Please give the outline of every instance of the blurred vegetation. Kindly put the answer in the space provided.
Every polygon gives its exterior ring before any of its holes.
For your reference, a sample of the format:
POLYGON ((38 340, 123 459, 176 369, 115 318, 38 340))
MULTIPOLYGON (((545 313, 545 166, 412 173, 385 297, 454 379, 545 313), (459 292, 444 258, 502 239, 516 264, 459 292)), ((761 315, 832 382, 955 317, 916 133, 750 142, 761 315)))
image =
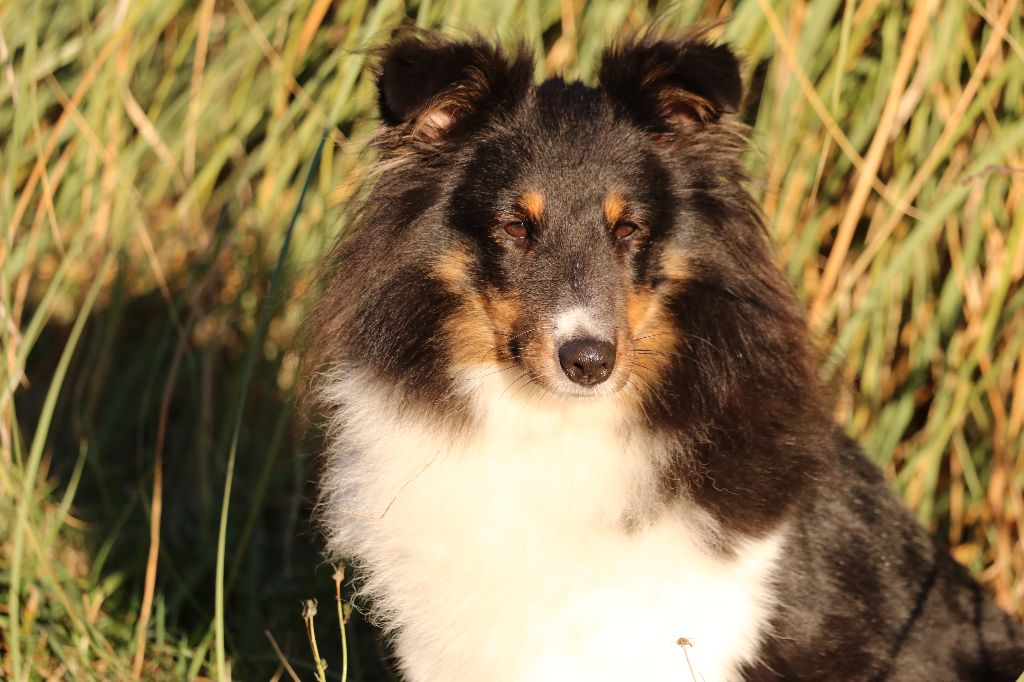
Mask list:
MULTIPOLYGON (((1018 617, 1024 614, 1024 53, 1024 23, 1018 0, 757 0, 651 3, 518 0, 422 0, 418 3, 314 0, 0 1, 0 678, 103 679, 263 678, 287 676, 268 636, 304 680, 316 675, 299 600, 319 598, 319 649, 332 680, 342 673, 331 567, 324 565, 307 515, 314 491, 312 457, 290 433, 300 324, 317 260, 342 227, 339 210, 360 186, 369 160, 360 143, 374 126, 374 89, 361 48, 379 45, 403 18, 456 33, 524 40, 536 50, 539 71, 592 80, 601 48, 610 39, 658 20, 659 30, 728 17, 715 32, 745 56, 754 186, 778 243, 779 260, 804 298, 827 355, 824 372, 843 386, 838 414, 914 510, 1018 617), (310 168, 308 192, 285 250, 285 237, 310 168), (279 291, 271 292, 271 274, 283 255, 279 291), (328 138, 318 167, 312 159, 326 129, 328 138)), ((350 625, 350 680, 383 676, 373 640, 355 614, 350 625)))

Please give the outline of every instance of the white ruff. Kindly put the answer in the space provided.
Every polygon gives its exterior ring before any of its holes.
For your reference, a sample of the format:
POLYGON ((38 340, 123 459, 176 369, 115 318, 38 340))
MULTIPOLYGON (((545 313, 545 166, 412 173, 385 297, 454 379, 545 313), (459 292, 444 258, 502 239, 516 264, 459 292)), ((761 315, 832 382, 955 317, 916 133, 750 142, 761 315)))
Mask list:
POLYGON ((658 508, 656 486, 658 445, 624 437, 623 417, 610 399, 570 402, 508 388, 508 371, 471 382, 482 421, 469 438, 453 443, 433 421, 396 410, 396 401, 378 385, 352 374, 334 380, 325 394, 337 407, 321 510, 332 554, 356 558, 381 619, 391 629, 408 680, 473 682, 599 680, 691 681, 686 653, 698 681, 729 680, 741 662, 752 660, 772 606, 770 576, 782 543, 782 534, 743 546, 733 560, 716 557, 701 548, 714 527, 696 507, 658 508), (676 642, 682 637, 693 644, 684 651, 676 642))

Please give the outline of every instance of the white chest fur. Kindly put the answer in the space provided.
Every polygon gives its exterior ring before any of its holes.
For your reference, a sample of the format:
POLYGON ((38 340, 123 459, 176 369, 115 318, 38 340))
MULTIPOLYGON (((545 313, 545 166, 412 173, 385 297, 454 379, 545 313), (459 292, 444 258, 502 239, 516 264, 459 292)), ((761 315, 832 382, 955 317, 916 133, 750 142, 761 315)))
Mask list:
POLYGON ((695 508, 655 509, 656 447, 623 436, 612 402, 553 406, 541 397, 525 398, 489 390, 481 393, 482 424, 472 436, 453 444, 434 424, 397 414, 367 382, 348 378, 333 387, 346 406, 336 417, 345 430, 332 446, 322 509, 332 552, 359 559, 366 587, 386 625, 394 629, 399 657, 409 680, 487 682, 591 680, 728 680, 739 664, 753 657, 772 605, 769 584, 782 536, 749 543, 728 560, 706 551, 701 540, 709 525, 695 508))

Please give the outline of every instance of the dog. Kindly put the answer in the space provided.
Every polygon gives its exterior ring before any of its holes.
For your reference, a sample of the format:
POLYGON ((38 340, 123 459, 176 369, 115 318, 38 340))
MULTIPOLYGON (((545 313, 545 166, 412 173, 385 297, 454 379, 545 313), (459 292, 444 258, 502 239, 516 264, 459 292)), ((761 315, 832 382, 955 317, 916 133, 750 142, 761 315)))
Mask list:
POLYGON ((743 93, 739 62, 731 50, 699 33, 628 41, 604 52, 596 88, 555 78, 534 84, 534 65, 525 49, 507 51, 481 38, 455 40, 430 32, 400 30, 380 54, 378 85, 381 124, 371 143, 379 161, 354 223, 326 261, 323 291, 310 320, 311 402, 325 424, 326 447, 318 512, 330 555, 354 560, 371 614, 390 634, 402 675, 412 681, 721 680, 1011 680, 1024 670, 1024 634, 901 505, 872 464, 836 424, 795 292, 775 265, 758 207, 744 188, 745 129, 736 117, 743 93))

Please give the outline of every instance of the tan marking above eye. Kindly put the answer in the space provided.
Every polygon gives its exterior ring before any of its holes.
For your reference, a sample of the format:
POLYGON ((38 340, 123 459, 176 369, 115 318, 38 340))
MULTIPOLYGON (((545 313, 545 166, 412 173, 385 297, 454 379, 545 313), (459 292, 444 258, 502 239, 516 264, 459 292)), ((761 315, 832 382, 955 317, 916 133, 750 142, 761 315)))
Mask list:
POLYGON ((613 226, 621 220, 626 208, 626 200, 624 196, 617 192, 613 191, 606 195, 604 203, 604 211, 607 224, 613 226))
POLYGON ((544 196, 539 192, 535 190, 530 190, 523 194, 520 201, 522 207, 534 223, 539 223, 544 211, 545 203, 544 196))

